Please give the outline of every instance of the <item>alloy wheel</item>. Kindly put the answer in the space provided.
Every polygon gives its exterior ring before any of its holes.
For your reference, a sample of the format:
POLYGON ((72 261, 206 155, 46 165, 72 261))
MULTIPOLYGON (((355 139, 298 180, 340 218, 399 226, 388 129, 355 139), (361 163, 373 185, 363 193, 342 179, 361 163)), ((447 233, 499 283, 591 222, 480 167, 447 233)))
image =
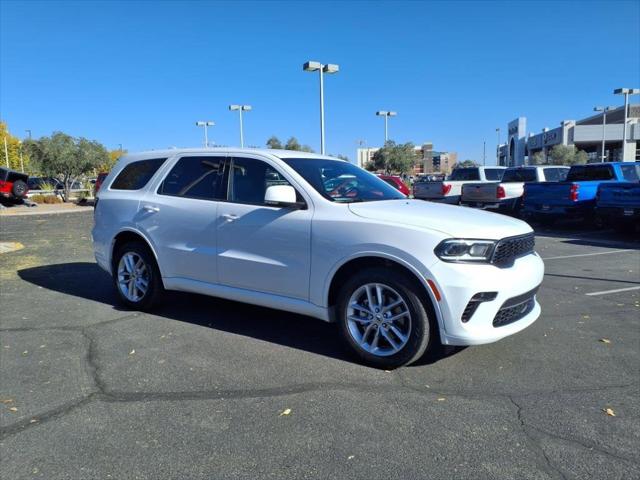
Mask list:
POLYGON ((360 286, 351 296, 347 306, 347 324, 350 335, 360 348, 371 354, 378 356, 389 356, 397 353, 404 348, 408 341, 411 333, 411 315, 406 302, 398 292, 386 285, 379 283, 371 283, 360 286))
POLYGON ((130 302, 140 302, 149 289, 150 272, 149 268, 141 256, 135 252, 126 252, 120 259, 118 266, 118 286, 122 295, 130 302))

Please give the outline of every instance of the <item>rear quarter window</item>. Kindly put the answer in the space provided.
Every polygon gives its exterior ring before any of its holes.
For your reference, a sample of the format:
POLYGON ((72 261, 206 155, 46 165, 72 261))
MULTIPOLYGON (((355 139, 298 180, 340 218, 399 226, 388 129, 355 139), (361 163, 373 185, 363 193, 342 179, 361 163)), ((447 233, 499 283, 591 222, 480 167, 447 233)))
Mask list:
POLYGON ((157 159, 152 159, 137 161, 128 164, 118 175, 111 185, 111 190, 138 190, 143 188, 166 160, 166 158, 159 158, 157 159))
POLYGON ((472 180, 470 181, 480 180, 479 172, 479 168, 457 168, 451 173, 449 180, 454 181, 463 181, 472 180))
POLYGON ((502 183, 534 182, 536 181, 536 171, 533 169, 512 169, 514 170, 506 169, 502 178, 502 183))

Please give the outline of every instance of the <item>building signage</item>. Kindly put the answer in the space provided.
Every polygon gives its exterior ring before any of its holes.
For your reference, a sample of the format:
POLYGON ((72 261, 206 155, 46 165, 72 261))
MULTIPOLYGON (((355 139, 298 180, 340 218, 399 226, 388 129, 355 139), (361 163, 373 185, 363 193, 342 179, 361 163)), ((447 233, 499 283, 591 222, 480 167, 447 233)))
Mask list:
POLYGON ((556 131, 551 131, 543 133, 543 143, 546 144, 555 143, 557 140, 558 136, 558 132, 556 131))

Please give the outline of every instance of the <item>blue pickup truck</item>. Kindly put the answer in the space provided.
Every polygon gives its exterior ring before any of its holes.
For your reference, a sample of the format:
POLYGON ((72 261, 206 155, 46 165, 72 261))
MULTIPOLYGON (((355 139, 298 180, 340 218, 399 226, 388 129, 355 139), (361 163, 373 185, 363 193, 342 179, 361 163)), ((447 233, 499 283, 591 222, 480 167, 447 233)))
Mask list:
POLYGON ((561 182, 530 183, 525 185, 523 206, 521 213, 524 218, 549 223, 561 218, 572 219, 581 219, 587 222, 592 222, 595 218, 596 195, 601 184, 612 182, 636 182, 640 174, 640 162, 612 162, 572 166, 565 181, 561 182))
POLYGON ((596 206, 595 208, 596 216, 600 221, 604 225, 610 226, 620 231, 634 231, 640 229, 640 170, 635 181, 603 183, 599 186, 596 198, 596 206))

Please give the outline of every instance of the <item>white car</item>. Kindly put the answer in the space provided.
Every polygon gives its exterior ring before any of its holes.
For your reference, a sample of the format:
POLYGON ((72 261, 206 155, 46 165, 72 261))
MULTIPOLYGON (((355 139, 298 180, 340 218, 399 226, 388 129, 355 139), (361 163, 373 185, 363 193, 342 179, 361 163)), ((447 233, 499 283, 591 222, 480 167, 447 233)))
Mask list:
POLYGON ((460 204, 461 200, 463 186, 468 183, 483 182, 495 182, 501 180, 506 168, 498 166, 488 167, 463 167, 454 169, 450 176, 446 179, 441 181, 431 181, 419 182, 414 184, 413 193, 414 198, 450 204, 460 204))
POLYGON ((344 341, 367 363, 386 369, 412 363, 433 345, 472 345, 493 342, 528 327, 541 313, 535 295, 543 277, 543 262, 534 251, 534 234, 525 222, 485 212, 409 199, 382 180, 346 161, 293 151, 239 149, 185 149, 143 153, 121 157, 99 191, 92 234, 96 260, 112 277, 121 301, 132 309, 149 310, 166 290, 182 290, 290 311, 337 323, 344 341))
POLYGON ((461 204, 477 208, 484 208, 511 214, 518 214, 521 209, 525 183, 533 182, 564 181, 569 171, 569 167, 563 166, 522 166, 507 168, 500 182, 488 183, 468 183, 462 186, 461 204))

